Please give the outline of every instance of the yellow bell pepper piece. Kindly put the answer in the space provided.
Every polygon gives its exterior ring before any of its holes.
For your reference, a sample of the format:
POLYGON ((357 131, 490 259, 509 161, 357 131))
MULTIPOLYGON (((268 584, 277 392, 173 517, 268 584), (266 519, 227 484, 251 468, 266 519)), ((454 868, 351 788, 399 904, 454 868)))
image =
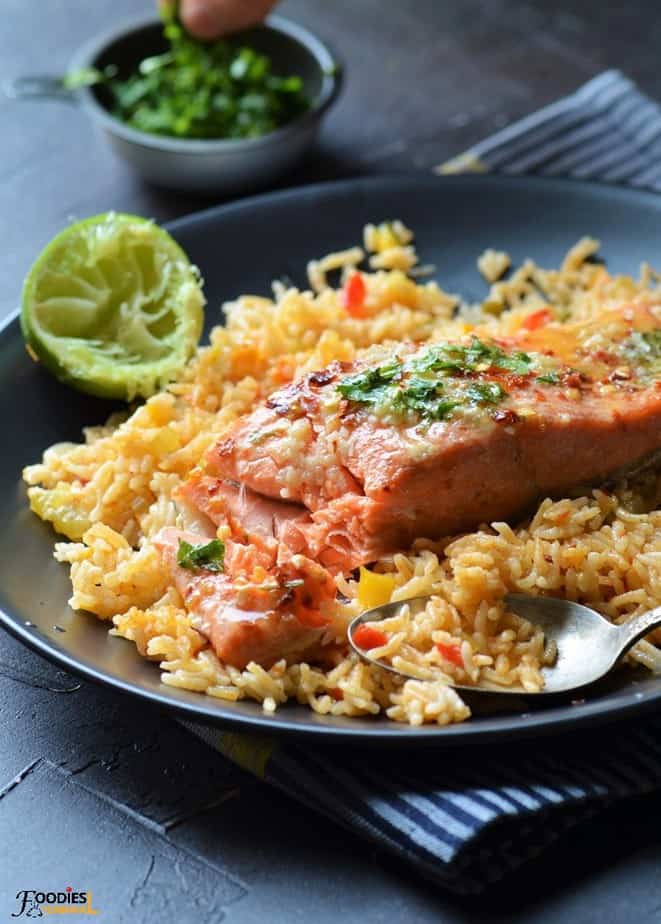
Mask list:
POLYGON ((71 540, 79 540, 91 525, 90 520, 80 510, 72 488, 68 483, 62 482, 52 489, 46 489, 39 487, 33 487, 28 490, 29 503, 32 510, 41 519, 52 523, 55 530, 71 540))
POLYGON ((378 574, 361 566, 358 587, 358 601, 364 608, 369 609, 389 602, 396 586, 395 578, 388 574, 378 574))

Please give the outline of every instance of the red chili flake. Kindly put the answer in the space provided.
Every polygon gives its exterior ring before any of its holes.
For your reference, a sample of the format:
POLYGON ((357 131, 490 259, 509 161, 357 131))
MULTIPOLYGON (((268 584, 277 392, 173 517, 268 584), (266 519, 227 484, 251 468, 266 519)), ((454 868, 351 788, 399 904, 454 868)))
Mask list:
POLYGON ((518 415, 512 410, 496 410, 491 415, 492 419, 497 423, 514 424, 519 421, 518 415))
MULTIPOLYGON (((592 353, 592 358, 596 361, 602 362, 609 365, 615 365, 618 361, 618 357, 614 354, 604 350, 597 350, 592 353)), ((588 352, 584 350, 582 351, 585 355, 588 352)))
POLYGON ((562 379, 563 385, 575 388, 579 388, 584 381, 584 376, 579 372, 571 371, 563 374, 562 379))
POLYGON ((388 640, 387 635, 378 629, 365 625, 360 625, 354 633, 353 640, 358 647, 364 650, 368 650, 380 647, 386 644, 388 640))
POLYGON ((311 373, 308 378, 309 382, 314 385, 322 386, 328 384, 334 380, 336 376, 336 371, 327 369, 311 373))
POLYGON ((366 295, 366 288, 364 280, 362 276, 359 272, 354 272, 349 277, 345 283, 342 294, 342 302, 343 306, 351 316, 358 318, 365 318, 364 304, 366 295))
POLYGON ((459 667, 463 667, 464 665, 460 644, 452 644, 450 645, 439 642, 436 643, 436 647, 443 659, 452 663, 459 667))
MULTIPOLYGON (((466 374, 466 377, 477 380, 496 383, 508 393, 514 389, 520 389, 527 388, 531 383, 533 373, 529 374, 519 374, 509 373, 494 367, 483 372, 477 373, 473 372, 466 374)), ((453 375, 461 375, 461 372, 453 373, 453 375)))

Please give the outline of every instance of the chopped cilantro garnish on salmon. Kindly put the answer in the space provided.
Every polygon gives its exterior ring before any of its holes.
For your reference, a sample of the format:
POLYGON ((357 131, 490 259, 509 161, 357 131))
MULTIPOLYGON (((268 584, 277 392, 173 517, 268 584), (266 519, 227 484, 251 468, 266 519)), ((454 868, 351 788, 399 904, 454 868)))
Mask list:
POLYGON ((497 404, 507 396, 507 392, 496 382, 475 382, 468 387, 466 394, 470 401, 478 405, 491 404, 497 404))
POLYGON ((212 572, 219 572, 223 571, 225 544, 216 538, 205 544, 194 545, 184 540, 179 541, 177 553, 177 563, 180 567, 191 570, 204 570, 212 572))
POLYGON ((498 382, 478 380, 474 378, 485 372, 505 372, 528 375, 535 360, 524 352, 507 353, 496 344, 488 344, 474 337, 469 345, 446 342, 436 344, 406 360, 395 358, 387 363, 347 376, 336 387, 342 396, 354 403, 371 407, 378 412, 388 412, 401 417, 415 417, 427 423, 446 420, 462 407, 473 408, 497 404, 507 397, 508 392, 498 382))

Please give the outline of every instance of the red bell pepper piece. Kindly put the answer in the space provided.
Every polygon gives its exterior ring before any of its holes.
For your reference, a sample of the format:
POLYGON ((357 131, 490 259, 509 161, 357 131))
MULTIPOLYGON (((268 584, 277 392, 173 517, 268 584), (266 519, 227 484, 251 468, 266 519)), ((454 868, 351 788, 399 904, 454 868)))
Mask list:
POLYGON ((366 625, 360 625, 353 634, 353 638, 356 645, 363 650, 368 650, 380 647, 386 644, 388 640, 387 635, 379 630, 366 625))
POLYGON ((366 288, 364 280, 360 272, 354 272, 349 276, 344 285, 342 295, 342 302, 343 306, 352 317, 361 318, 365 317, 365 313, 364 306, 366 294, 366 288))
POLYGON ((530 314, 522 323, 522 328, 531 331, 538 329, 538 328, 547 324, 552 320, 552 314, 548 308, 543 308, 530 314))
POLYGON ((463 667, 464 665, 460 644, 452 644, 450 645, 439 642, 435 646, 443 658, 443 659, 452 663, 459 667, 463 667))

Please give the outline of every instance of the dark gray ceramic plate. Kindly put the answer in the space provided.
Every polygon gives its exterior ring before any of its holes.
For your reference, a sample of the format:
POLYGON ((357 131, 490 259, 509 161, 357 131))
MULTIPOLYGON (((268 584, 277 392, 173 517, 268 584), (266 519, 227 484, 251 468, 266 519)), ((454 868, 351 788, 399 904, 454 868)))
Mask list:
MULTIPOLYGON (((402 177, 353 180, 277 193, 206 211, 173 223, 172 232, 203 272, 206 282, 209 326, 220 321, 219 303, 243 292, 268 293, 271 279, 285 275, 302 285, 307 260, 357 241, 364 223, 397 217, 416 230, 422 262, 434 263, 445 288, 478 299, 486 290, 475 268, 476 256, 487 246, 503 247, 518 261, 529 255, 543 264, 556 265, 568 247, 584 233, 599 237, 610 269, 636 274, 642 259, 656 260, 661 250, 661 198, 634 191, 556 181, 471 176, 454 178, 402 177)), ((27 358, 16 318, 0 332, 0 420, 4 421, 5 447, 0 456, 0 497, 4 514, 0 537, 0 616, 6 628, 45 656, 86 677, 156 703, 189 719, 277 733, 353 738, 354 743, 468 745, 485 739, 540 734, 618 718, 661 706, 661 677, 636 676, 623 670, 573 704, 567 699, 520 702, 505 712, 494 712, 492 703, 466 724, 445 728, 410 728, 383 720, 323 718, 299 706, 284 707, 273 717, 265 717, 258 705, 250 702, 231 704, 161 685, 157 666, 140 658, 131 643, 107 635, 107 627, 88 614, 71 612, 66 603, 69 592, 67 569, 52 559, 53 533, 29 512, 19 474, 26 463, 36 461, 45 447, 56 441, 79 439, 82 425, 103 421, 111 406, 61 386, 27 358)))

